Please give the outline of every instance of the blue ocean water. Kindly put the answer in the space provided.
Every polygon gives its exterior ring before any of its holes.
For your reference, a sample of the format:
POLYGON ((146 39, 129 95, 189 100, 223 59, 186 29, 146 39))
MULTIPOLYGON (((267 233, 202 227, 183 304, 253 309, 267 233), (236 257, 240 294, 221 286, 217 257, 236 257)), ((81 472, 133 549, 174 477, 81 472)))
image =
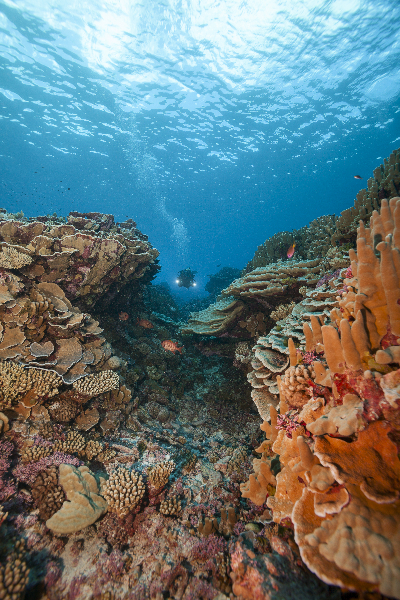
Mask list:
POLYGON ((0 172, 1 206, 12 212, 22 210, 26 216, 49 214, 67 215, 70 210, 112 212, 119 221, 131 216, 161 254, 162 271, 158 278, 176 290, 176 272, 189 266, 198 271, 198 287, 181 294, 201 294, 209 274, 219 270, 218 265, 242 268, 252 257, 258 245, 278 231, 301 227, 322 214, 338 213, 351 205, 375 167, 400 144, 400 2, 396 0, 103 0, 1 0, 0 5, 0 172))

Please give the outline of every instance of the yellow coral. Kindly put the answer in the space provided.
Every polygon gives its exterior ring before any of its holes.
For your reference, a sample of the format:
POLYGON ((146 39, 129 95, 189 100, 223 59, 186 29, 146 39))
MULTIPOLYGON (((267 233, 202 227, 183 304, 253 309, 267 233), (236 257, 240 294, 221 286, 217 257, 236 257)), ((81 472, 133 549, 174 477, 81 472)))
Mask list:
POLYGON ((101 493, 108 503, 108 510, 115 513, 120 517, 124 517, 136 507, 140 503, 145 491, 145 487, 142 478, 142 476, 133 471, 130 471, 124 468, 119 468, 111 474, 109 480, 103 485, 101 493))
POLYGON ((0 254, 0 267, 7 269, 20 269, 32 263, 32 257, 27 254, 24 248, 9 246, 5 244, 2 244, 0 254))
POLYGON ((152 489, 152 491, 157 492, 167 484, 169 479, 169 475, 172 473, 175 468, 175 463, 172 461, 165 461, 149 469, 148 476, 149 483, 152 489))
POLYGON ((0 361, 0 381, 1 385, 0 394, 0 407, 8 408, 15 404, 17 400, 33 390, 37 398, 46 396, 51 397, 58 393, 58 387, 62 384, 62 379, 54 372, 46 369, 32 368, 24 368, 14 362, 0 361))
POLYGON ((74 382, 73 386, 79 393, 93 397, 117 388, 119 387, 119 376, 111 370, 106 370, 99 373, 92 374, 81 378, 74 382))

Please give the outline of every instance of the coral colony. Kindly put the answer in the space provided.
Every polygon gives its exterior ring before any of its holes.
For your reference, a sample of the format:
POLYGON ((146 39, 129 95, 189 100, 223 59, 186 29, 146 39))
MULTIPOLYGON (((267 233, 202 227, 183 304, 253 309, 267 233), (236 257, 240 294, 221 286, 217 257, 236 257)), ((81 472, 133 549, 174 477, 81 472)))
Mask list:
POLYGON ((323 216, 298 231, 278 233, 263 244, 240 276, 224 288, 213 304, 182 322, 168 288, 149 284, 157 272, 157 253, 132 220, 117 224, 111 215, 70 213, 68 219, 49 217, 25 218, 2 211, 0 223, 0 599, 131 600, 315 599, 400 598, 400 197, 400 151, 395 151, 376 171, 351 208, 339 216, 323 216), (282 250, 296 244, 293 257, 282 256, 282 250))

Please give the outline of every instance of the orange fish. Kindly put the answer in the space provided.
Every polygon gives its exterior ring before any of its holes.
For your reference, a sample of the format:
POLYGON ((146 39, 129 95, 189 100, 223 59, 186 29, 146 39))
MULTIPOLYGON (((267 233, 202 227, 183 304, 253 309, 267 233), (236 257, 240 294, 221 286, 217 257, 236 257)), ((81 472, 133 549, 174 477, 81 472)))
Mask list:
POLYGON ((182 350, 183 346, 179 348, 177 344, 174 342, 170 340, 166 340, 161 343, 161 344, 164 349, 171 352, 175 353, 175 351, 179 351, 182 355, 182 350))
POLYGON ((124 321, 128 320, 129 318, 129 314, 126 312, 120 312, 119 315, 119 320, 124 321))
POLYGON ((287 256, 288 258, 292 258, 294 254, 295 250, 296 243, 294 242, 289 248, 287 251, 287 256))
POLYGON ((150 329, 151 328, 153 328, 153 324, 148 320, 144 319, 139 320, 138 318, 136 324, 142 327, 150 329))
POLYGON ((354 178, 359 180, 364 179, 359 175, 355 175, 354 178))

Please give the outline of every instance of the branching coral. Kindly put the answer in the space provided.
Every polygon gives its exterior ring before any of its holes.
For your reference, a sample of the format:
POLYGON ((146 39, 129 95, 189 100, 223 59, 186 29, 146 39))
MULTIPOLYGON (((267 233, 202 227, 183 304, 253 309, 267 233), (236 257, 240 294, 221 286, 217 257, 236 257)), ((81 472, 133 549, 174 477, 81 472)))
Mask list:
POLYGON ((119 376, 111 370, 102 371, 98 374, 89 375, 74 382, 73 387, 80 393, 89 396, 94 397, 114 389, 119 388, 119 376))
POLYGON ((65 494, 62 487, 58 483, 58 467, 53 466, 40 472, 36 478, 32 487, 32 496, 39 511, 40 518, 45 521, 55 514, 61 507, 65 499, 65 494))
POLYGON ((312 394, 312 388, 310 388, 310 380, 315 378, 315 372, 311 366, 301 365, 289 367, 281 378, 280 383, 280 393, 287 405, 293 408, 299 408, 307 403, 312 394))
POLYGON ((9 408, 20 399, 26 398, 27 394, 31 391, 30 400, 44 396, 51 397, 57 394, 58 388, 62 381, 60 377, 52 371, 35 368, 24 368, 14 362, 4 361, 0 361, 0 380, 1 384, 0 399, 0 407, 9 408))
POLYGON ((75 453, 79 453, 84 452, 86 443, 84 436, 77 432, 78 431, 70 430, 66 436, 65 439, 57 440, 54 445, 54 450, 60 452, 68 453, 70 454, 75 453))
POLYGON ((167 516, 174 516, 179 514, 181 510, 181 503, 177 496, 173 496, 168 498, 160 503, 160 507, 159 509, 161 513, 167 516))
POLYGON ((108 511, 116 513, 118 517, 122 518, 135 509, 140 503, 145 491, 145 487, 141 476, 134 471, 130 471, 124 468, 119 468, 111 474, 109 479, 103 484, 101 493, 108 503, 108 511))
MULTIPOLYGON (((275 310, 270 313, 270 317, 275 321, 278 321, 283 319, 287 317, 292 311, 296 303, 292 302, 288 304, 282 304, 278 306, 275 310)), ((301 294, 300 290, 299 291, 301 294)))
POLYGON ((29 572, 24 555, 24 544, 23 540, 18 540, 15 545, 13 552, 7 556, 5 564, 0 566, 0 598, 7 600, 21 600, 25 595, 25 589, 28 582, 29 572))
POLYGON ((14 247, 7 244, 1 244, 0 259, 0 268, 11 269, 20 269, 32 263, 32 257, 27 253, 24 248, 14 247))
POLYGON ((168 482, 169 476, 175 468, 175 463, 172 461, 167 461, 160 463, 150 469, 148 473, 149 491, 152 496, 157 495, 168 482))

